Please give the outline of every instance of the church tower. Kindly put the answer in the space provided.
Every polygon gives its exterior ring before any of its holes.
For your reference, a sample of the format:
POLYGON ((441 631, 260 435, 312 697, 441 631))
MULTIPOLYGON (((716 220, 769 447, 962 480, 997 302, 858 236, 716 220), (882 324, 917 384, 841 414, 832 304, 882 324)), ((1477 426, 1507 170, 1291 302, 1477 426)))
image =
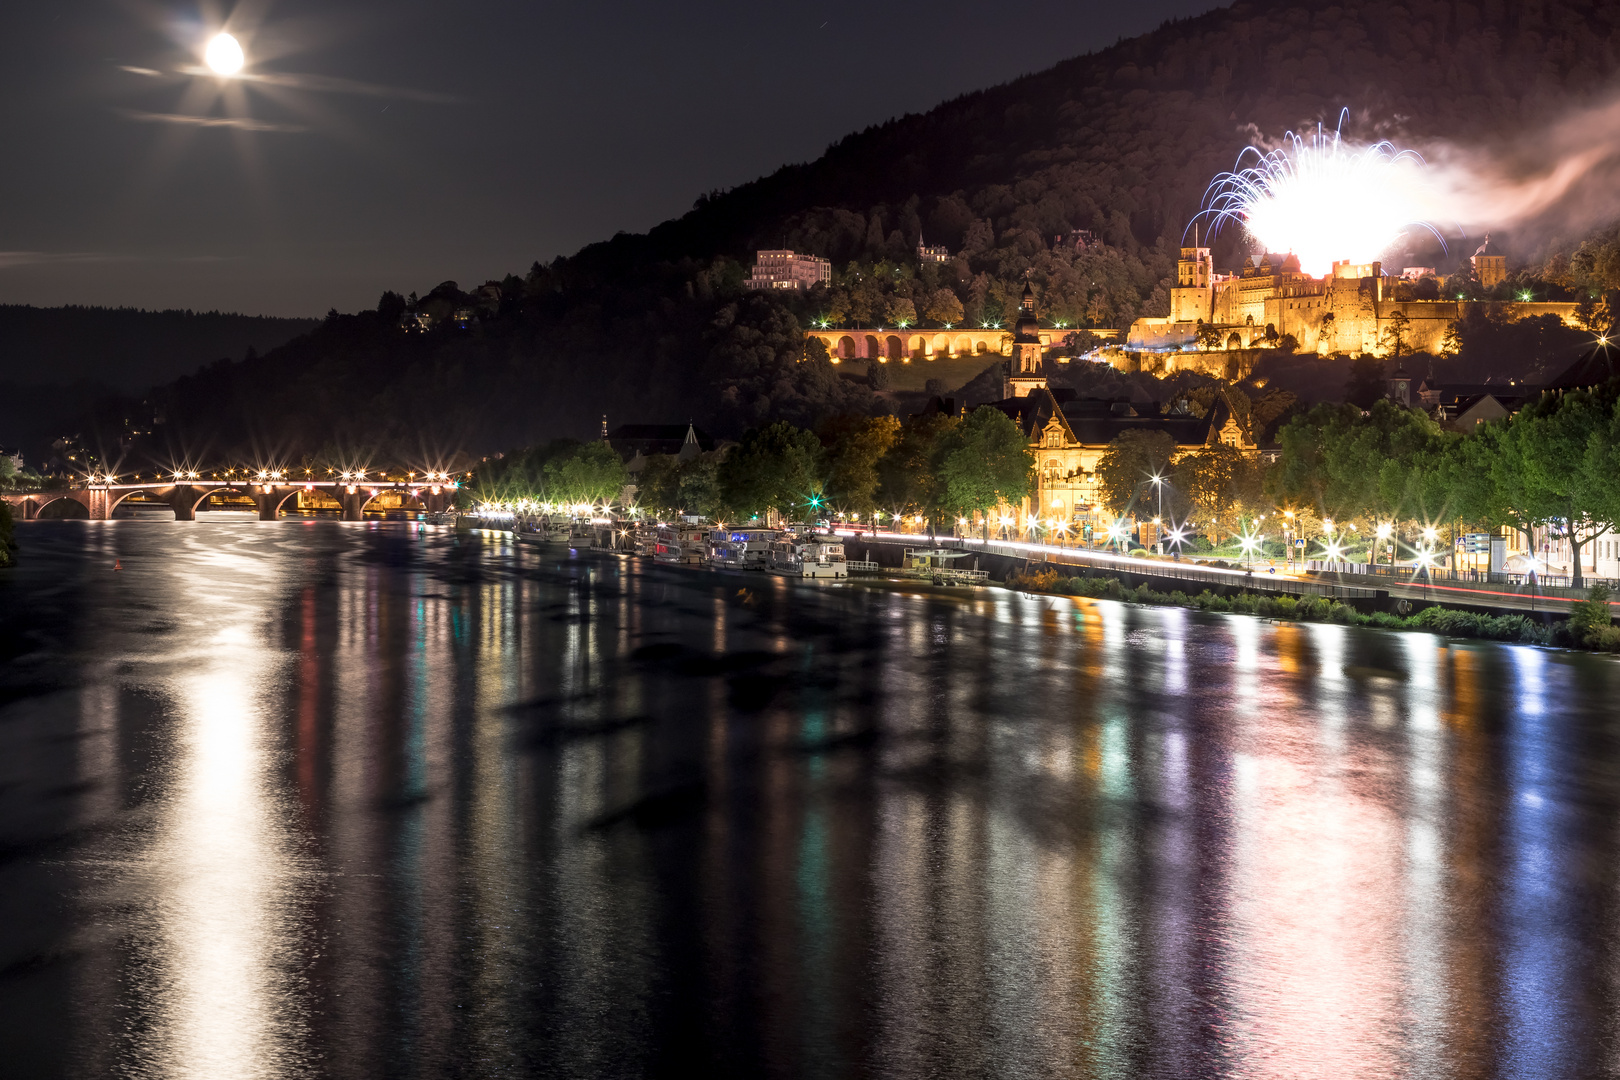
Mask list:
POLYGON ((1008 397, 1023 397, 1047 386, 1042 357, 1042 350, 1035 311, 1035 296, 1027 281, 1020 300, 1019 315, 1014 328, 1013 353, 1008 365, 1008 397))

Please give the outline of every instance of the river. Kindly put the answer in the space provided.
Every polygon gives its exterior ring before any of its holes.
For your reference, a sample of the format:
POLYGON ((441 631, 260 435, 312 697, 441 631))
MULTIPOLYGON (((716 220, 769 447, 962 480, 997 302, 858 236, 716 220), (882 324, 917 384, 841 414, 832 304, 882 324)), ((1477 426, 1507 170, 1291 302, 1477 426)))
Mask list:
POLYGON ((404 1077, 720 1075, 946 1077, 1590 1077, 1620 1074, 1620 663, 1595 655, 1100 602, 710 573, 399 525, 123 522, 22 525, 22 565, 0 575, 0 1073, 32 1077, 404 1077))

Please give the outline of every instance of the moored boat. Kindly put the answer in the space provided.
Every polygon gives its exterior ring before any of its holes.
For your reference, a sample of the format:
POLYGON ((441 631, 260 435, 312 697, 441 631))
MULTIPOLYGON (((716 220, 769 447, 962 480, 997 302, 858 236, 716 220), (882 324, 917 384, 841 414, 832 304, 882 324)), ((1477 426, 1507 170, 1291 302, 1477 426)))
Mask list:
POLYGON ((770 547, 780 535, 778 530, 760 527, 721 527, 710 530, 708 562, 712 567, 745 570, 767 570, 770 566, 770 547))
POLYGON ((702 566, 707 560, 708 548, 708 529, 701 524, 681 523, 658 526, 652 545, 652 556, 656 562, 672 565, 702 566))
POLYGON ((787 534, 774 541, 770 548, 770 568, 773 572, 791 577, 812 578, 836 578, 847 577, 849 572, 842 542, 809 534, 787 534))

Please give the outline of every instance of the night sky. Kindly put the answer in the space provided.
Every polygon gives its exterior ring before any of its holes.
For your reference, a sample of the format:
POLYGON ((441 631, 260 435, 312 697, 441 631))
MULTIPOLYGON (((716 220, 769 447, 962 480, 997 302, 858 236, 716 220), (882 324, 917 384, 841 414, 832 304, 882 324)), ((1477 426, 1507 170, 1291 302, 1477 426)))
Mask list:
POLYGON ((129 305, 301 316, 371 306, 383 288, 424 291, 450 277, 467 286, 681 214, 701 191, 743 183, 788 162, 810 159, 851 130, 1037 69, 1214 6, 1208 1, 969 3, 527 3, 507 0, 242 3, 234 8, 126 1, 59 4, 10 2, 0 7, 0 303, 129 305), (255 80, 232 84, 228 100, 212 75, 178 74, 199 67, 202 44, 222 24, 242 39, 255 80), (234 117, 256 130, 178 122, 176 116, 234 117))

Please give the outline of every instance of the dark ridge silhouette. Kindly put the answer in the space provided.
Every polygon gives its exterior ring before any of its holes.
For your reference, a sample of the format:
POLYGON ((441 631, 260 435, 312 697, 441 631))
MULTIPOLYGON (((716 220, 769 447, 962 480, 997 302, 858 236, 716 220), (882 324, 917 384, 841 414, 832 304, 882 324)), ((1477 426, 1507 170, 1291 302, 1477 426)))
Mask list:
MULTIPOLYGON (((1246 0, 1029 75, 845 137, 819 158, 699 199, 689 213, 640 235, 623 234, 469 294, 446 282, 421 300, 440 317, 425 334, 401 329, 406 301, 390 292, 373 312, 331 317, 311 333, 250 362, 218 364, 158 389, 152 405, 168 422, 118 452, 168 460, 218 454, 260 459, 318 455, 419 461, 457 447, 476 455, 562 436, 591 438, 605 413, 613 424, 695 421, 722 438, 776 417, 808 424, 831 412, 894 408, 898 400, 804 347, 802 328, 815 316, 881 321, 899 299, 923 307, 947 291, 969 319, 999 319, 1027 277, 1047 314, 1067 312, 1082 326, 1123 326, 1139 315, 1162 313, 1177 246, 1211 176, 1229 167, 1257 131, 1271 136, 1351 110, 1350 134, 1473 141, 1506 138, 1610 92, 1620 63, 1620 5, 1581 0, 1512 4, 1382 0, 1350 6, 1323 0, 1246 0), (804 293, 743 294, 740 287, 755 248, 783 246, 833 258, 836 287, 804 293), (913 251, 920 238, 951 249, 949 262, 918 266, 913 251)), ((119 441, 108 411, 92 429, 103 453, 119 441)), ((1236 236, 1216 241, 1217 262, 1231 265, 1236 236)))

